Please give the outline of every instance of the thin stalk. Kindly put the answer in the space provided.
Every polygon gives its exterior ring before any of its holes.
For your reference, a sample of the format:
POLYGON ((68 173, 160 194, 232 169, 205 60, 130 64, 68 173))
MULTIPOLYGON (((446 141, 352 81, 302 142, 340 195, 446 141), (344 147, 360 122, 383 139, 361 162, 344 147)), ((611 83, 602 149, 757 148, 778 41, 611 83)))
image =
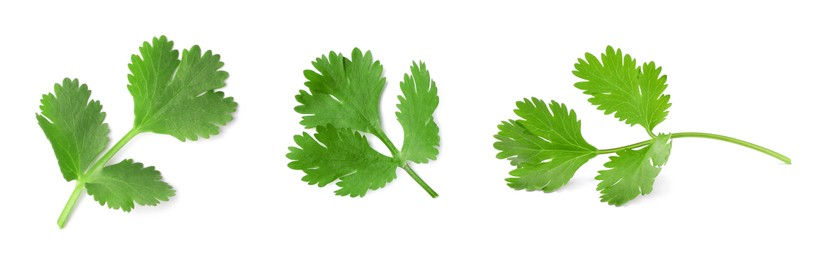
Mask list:
POLYGON ((626 149, 631 149, 647 145, 653 142, 653 139, 649 139, 651 140, 647 140, 636 143, 633 144, 620 147, 596 151, 596 154, 606 154, 618 152, 618 151, 626 149))
MULTIPOLYGON (((767 148, 742 140, 726 136, 716 134, 696 132, 684 132, 680 133, 675 133, 671 134, 671 138, 705 138, 728 142, 739 145, 764 153, 782 161, 787 164, 791 164, 791 159, 779 153, 767 148)), ((615 148, 599 150, 595 152, 598 154, 606 154, 613 153, 625 149, 631 149, 640 147, 651 144, 655 140, 651 139, 628 145, 615 148)))
POLYGON ((401 167, 433 198, 435 198, 439 196, 428 184, 426 184, 408 164, 405 164, 405 165, 401 167))
POLYGON ((427 183, 423 180, 419 176, 409 165, 402 157, 399 151, 387 136, 380 130, 375 130, 371 133, 383 142, 392 154, 393 157, 399 161, 401 165, 400 168, 404 169, 432 198, 435 198, 439 196, 427 183))
POLYGON ((106 163, 115 156, 118 151, 123 147, 134 137, 142 131, 133 128, 113 146, 88 169, 82 174, 79 177, 76 181, 76 186, 70 197, 64 207, 58 220, 58 225, 60 229, 63 228, 68 220, 71 213, 84 189, 87 178, 91 175, 100 172, 106 163))
POLYGON ((77 181, 76 186, 66 204, 63 209, 57 222, 60 229, 63 229, 67 221, 81 194, 84 189, 84 182, 80 181, 77 181))
POLYGON ((113 158, 119 150, 123 147, 133 138, 141 132, 135 128, 133 128, 124 136, 112 147, 100 158, 96 161, 90 169, 88 169, 82 177, 86 177, 90 174, 96 173, 100 171, 108 161, 113 158))
POLYGON ((399 150, 397 149, 390 139, 386 136, 382 130, 375 130, 374 129, 373 134, 375 136, 383 142, 391 153, 394 158, 398 159, 402 164, 403 160, 402 158, 401 158, 399 150))
POLYGON ((653 139, 657 136, 654 134, 653 133, 651 130, 646 129, 646 133, 653 139))
POLYGON ((704 138, 718 140, 727 142, 739 145, 764 153, 773 157, 780 160, 786 164, 791 164, 791 159, 779 153, 772 150, 749 142, 734 138, 726 136, 708 133, 694 132, 684 132, 682 133, 675 133, 670 136, 673 138, 682 138, 687 137, 704 138))

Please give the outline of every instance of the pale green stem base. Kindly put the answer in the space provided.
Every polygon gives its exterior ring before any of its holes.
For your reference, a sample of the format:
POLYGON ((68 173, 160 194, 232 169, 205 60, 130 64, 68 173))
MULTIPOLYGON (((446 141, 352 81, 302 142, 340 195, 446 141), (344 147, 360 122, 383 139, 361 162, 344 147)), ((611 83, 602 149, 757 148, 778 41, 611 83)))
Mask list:
POLYGON ((57 222, 60 229, 63 229, 71 213, 84 189, 84 183, 79 180, 76 184, 75 188, 71 194, 71 195, 63 209, 57 222))

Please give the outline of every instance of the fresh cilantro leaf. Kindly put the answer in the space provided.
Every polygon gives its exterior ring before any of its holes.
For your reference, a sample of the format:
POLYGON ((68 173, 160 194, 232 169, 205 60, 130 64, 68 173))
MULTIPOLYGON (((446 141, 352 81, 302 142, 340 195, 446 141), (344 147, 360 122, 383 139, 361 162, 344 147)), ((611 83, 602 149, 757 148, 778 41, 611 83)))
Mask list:
POLYGON ((129 212, 134 208, 134 204, 155 206, 162 201, 166 201, 176 193, 170 185, 162 181, 162 177, 160 173, 152 167, 145 167, 140 163, 136 163, 131 160, 123 160, 122 162, 105 167, 100 171, 92 174, 85 183, 85 187, 91 196, 102 205, 107 204, 108 208, 119 209, 129 212))
POLYGON ((622 55, 621 49, 615 50, 609 45, 600 60, 592 54, 586 52, 585 59, 579 59, 572 74, 586 81, 575 83, 575 87, 584 91, 584 93, 593 96, 588 100, 599 109, 605 111, 605 115, 615 113, 615 117, 631 125, 640 124, 650 133, 656 125, 664 121, 668 113, 667 109, 671 106, 669 102, 670 96, 663 94, 666 87, 667 76, 661 74, 661 67, 656 67, 654 62, 644 63, 641 67, 637 67, 636 60, 629 55, 622 55))
POLYGON ((499 132, 495 137, 500 141, 493 145, 499 152, 496 158, 503 159, 509 158, 516 169, 509 173, 514 177, 507 179, 509 186, 515 189, 553 191, 565 185, 579 168, 590 159, 595 157, 597 149, 585 141, 581 133, 581 125, 574 112, 565 106, 553 101, 547 106, 545 102, 536 98, 517 102, 517 108, 514 112, 523 119, 502 122, 499 126, 499 132))
POLYGON ((85 84, 80 85, 78 80, 65 78, 61 84, 55 84, 53 93, 43 95, 41 102, 41 114, 36 115, 38 122, 52 146, 64 178, 68 181, 77 180, 82 174, 105 149, 109 141, 108 135, 109 131, 108 125, 104 123, 105 113, 101 111, 103 106, 97 101, 90 100, 91 92, 85 84))
POLYGON ((208 51, 202 54, 198 45, 184 51, 180 61, 178 51, 173 49, 174 43, 162 35, 150 43, 146 42, 140 49, 140 55, 132 55, 129 79, 130 84, 128 88, 134 98, 135 106, 135 128, 140 130, 170 135, 182 141, 203 138, 218 134, 220 127, 232 120, 232 113, 237 109, 237 103, 217 90, 225 85, 224 81, 228 78, 228 73, 219 69, 225 64, 220 61, 220 56, 208 51))
POLYGON ((652 144, 636 150, 630 149, 625 149, 617 151, 617 156, 610 157, 610 161, 603 165, 609 169, 600 171, 598 176, 594 179, 602 181, 598 184, 597 189, 602 192, 601 201, 613 205, 619 206, 641 195, 649 194, 653 188, 654 180, 661 170, 661 167, 665 164, 670 153, 671 144, 669 135, 661 134, 656 136, 652 144))
POLYGON ((426 66, 422 61, 419 65, 415 62, 411 68, 411 75, 406 74, 400 85, 401 90, 404 95, 398 97, 400 102, 397 106, 399 110, 396 114, 397 118, 404 130, 404 141, 402 146, 401 153, 404 159, 412 161, 416 163, 425 163, 431 160, 435 160, 438 153, 438 148, 440 142, 438 125, 434 122, 433 114, 439 102, 436 84, 431 78, 426 66))
POLYGON ((385 78, 381 76, 383 68, 378 61, 374 61, 370 51, 363 54, 358 48, 353 50, 350 60, 341 54, 330 52, 329 57, 325 56, 318 58, 312 63, 318 72, 305 69, 304 74, 307 80, 305 84, 309 89, 309 93, 303 90, 295 98, 302 104, 294 110, 304 115, 301 124, 308 128, 332 124, 339 128, 349 128, 354 130, 368 132, 381 131, 379 104, 381 95, 385 85, 385 78))
POLYGON ((294 137, 297 147, 291 147, 287 157, 291 160, 289 167, 296 170, 303 170, 306 175, 301 179, 305 182, 322 187, 337 180, 340 188, 335 194, 345 196, 362 197, 370 190, 381 188, 396 178, 396 167, 402 168, 434 198, 438 195, 413 171, 408 162, 424 163, 435 159, 438 153, 439 137, 433 114, 438 104, 437 88, 424 63, 414 63, 411 69, 411 75, 405 74, 401 87, 403 94, 399 98, 397 117, 404 129, 404 142, 401 150, 397 149, 382 129, 379 106, 386 81, 382 74, 383 68, 379 61, 374 60, 370 51, 364 53, 356 47, 349 58, 334 52, 316 59, 313 63, 315 70, 305 70, 304 75, 308 81, 304 84, 309 90, 301 90, 296 99, 300 104, 294 110, 303 115, 300 123, 306 128, 316 128, 315 138, 305 132, 294 137), (369 133, 384 143, 391 153, 390 157, 379 153, 372 148, 362 133, 369 133))
POLYGON ((170 185, 162 181, 161 174, 152 167, 146 167, 129 159, 113 165, 106 165, 133 137, 146 131, 170 135, 182 141, 208 137, 218 133, 219 127, 231 121, 237 103, 217 90, 223 86, 228 74, 220 69, 223 64, 218 56, 209 51, 202 54, 198 45, 183 51, 182 58, 178 60, 178 52, 172 49, 173 43, 162 36, 142 45, 139 55, 133 55, 130 66, 129 89, 135 101, 135 125, 130 131, 103 154, 108 143, 108 126, 104 123, 105 115, 99 102, 91 99, 91 91, 77 80, 66 79, 60 84, 55 84, 54 93, 45 94, 41 101, 41 113, 36 115, 38 122, 52 146, 64 177, 67 181, 76 180, 76 186, 58 220, 59 228, 64 227, 78 199, 85 189, 102 205, 128 212, 136 205, 155 205, 174 196, 175 192, 170 185))
POLYGON ((599 61, 595 55, 586 53, 585 59, 579 59, 573 74, 585 80, 574 85, 592 97, 588 101, 607 114, 615 113, 615 117, 631 125, 639 124, 645 128, 651 139, 613 149, 598 149, 586 142, 581 133, 581 124, 573 111, 554 101, 549 105, 535 98, 518 102, 515 112, 521 119, 504 121, 500 124, 494 147, 499 151, 497 158, 510 160, 515 169, 510 172, 511 178, 506 179, 509 186, 515 189, 553 191, 568 183, 578 169, 589 160, 599 155, 617 153, 604 166, 608 169, 600 171, 596 179, 601 181, 596 189, 602 193, 601 200, 611 205, 619 206, 639 196, 652 192, 654 180, 669 157, 672 139, 691 137, 713 139, 733 143, 762 152, 790 164, 790 158, 771 150, 742 140, 716 134, 689 132, 656 135, 651 131, 668 116, 669 95, 664 94, 667 76, 661 75, 662 69, 651 62, 636 67, 636 60, 609 46, 599 61))
POLYGON ((318 126, 314 138, 306 132, 294 137, 296 144, 301 148, 293 147, 287 157, 293 161, 289 163, 289 167, 296 170, 303 170, 306 174, 302 180, 312 185, 316 184, 322 187, 340 178, 338 185, 342 187, 335 193, 339 195, 348 195, 352 197, 364 196, 368 190, 374 190, 383 187, 397 177, 395 171, 398 166, 398 161, 381 154, 369 146, 367 138, 348 128, 336 128, 332 125, 318 126))

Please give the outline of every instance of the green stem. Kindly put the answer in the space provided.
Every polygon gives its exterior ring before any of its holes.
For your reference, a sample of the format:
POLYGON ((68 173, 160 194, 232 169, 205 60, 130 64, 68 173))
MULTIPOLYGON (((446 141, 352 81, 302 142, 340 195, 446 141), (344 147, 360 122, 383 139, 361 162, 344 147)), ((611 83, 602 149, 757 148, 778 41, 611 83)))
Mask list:
POLYGON ((651 130, 646 129, 646 133, 653 139, 657 136, 654 134, 653 133, 651 130))
POLYGON ((403 169, 433 198, 440 196, 423 180, 419 176, 409 165, 402 157, 399 151, 391 141, 384 133, 382 130, 376 129, 371 133, 383 142, 392 154, 393 157, 399 161, 402 166, 398 166, 403 169))
POLYGON ((596 151, 596 154, 606 154, 618 152, 618 151, 626 149, 631 149, 647 145, 653 142, 653 138, 649 140, 643 141, 629 145, 624 146, 615 148, 609 149, 600 150, 596 151))
POLYGON ((382 130, 375 130, 374 129, 373 134, 375 136, 383 142, 394 157, 394 158, 398 159, 402 164, 404 160, 400 157, 400 153, 399 151, 392 142, 384 133, 382 130))
POLYGON ((435 198, 439 196, 428 184, 423 181, 411 167, 407 164, 405 164, 405 165, 401 167, 433 198, 435 198))
POLYGON ((704 138, 718 140, 727 142, 739 145, 764 153, 782 161, 787 164, 791 164, 791 159, 779 153, 764 147, 748 142, 738 139, 721 135, 707 133, 693 132, 685 132, 681 133, 677 133, 671 134, 672 138, 680 138, 687 137, 704 138))
POLYGON ((112 159, 120 149, 126 145, 129 141, 142 131, 133 128, 124 136, 99 159, 93 165, 90 169, 88 169, 82 177, 86 177, 90 174, 98 173, 110 159, 112 159))
POLYGON ((105 165, 123 147, 134 137, 143 131, 138 130, 135 128, 131 130, 123 137, 101 157, 88 169, 84 173, 80 175, 76 181, 76 187, 65 205, 58 220, 58 224, 59 228, 63 228, 68 220, 71 213, 84 189, 88 177, 93 174, 100 172, 105 165))
POLYGON ((57 223, 60 229, 63 229, 67 221, 81 194, 84 189, 84 182, 78 181, 74 190, 63 209, 57 223))
MULTIPOLYGON (((671 138, 685 138, 687 137, 712 139, 731 143, 743 146, 766 154, 778 159, 787 164, 791 164, 791 159, 779 153, 769 149, 746 141, 726 136, 708 133, 694 132, 684 132, 680 133, 675 133, 671 134, 671 138)), ((605 154, 614 153, 620 150, 638 148, 652 143, 655 140, 651 139, 628 145, 610 149, 598 150, 595 154, 605 154)))

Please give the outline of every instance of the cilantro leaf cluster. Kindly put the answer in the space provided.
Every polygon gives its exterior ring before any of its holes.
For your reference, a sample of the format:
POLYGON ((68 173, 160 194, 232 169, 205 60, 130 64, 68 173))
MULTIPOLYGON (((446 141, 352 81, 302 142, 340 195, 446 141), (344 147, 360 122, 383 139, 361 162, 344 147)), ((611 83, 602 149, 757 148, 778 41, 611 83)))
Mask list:
POLYGON ((597 108, 631 126, 638 125, 643 127, 651 139, 618 148, 599 150, 585 140, 581 132, 581 124, 574 111, 555 101, 548 103, 537 98, 527 99, 517 102, 515 112, 519 119, 504 121, 500 124, 494 147, 499 151, 497 158, 508 159, 515 169, 510 172, 511 177, 507 179, 509 187, 520 190, 552 192, 567 184, 581 166, 591 159, 602 154, 614 154, 595 178, 601 182, 596 186, 601 194, 601 201, 616 206, 623 205, 639 196, 651 193, 656 178, 667 161, 670 154, 672 139, 690 137, 714 139, 744 146, 767 154, 789 164, 790 158, 771 150, 742 140, 715 134, 691 132, 654 134, 654 128, 665 120, 671 105, 669 95, 664 94, 667 78, 653 61, 638 65, 636 60, 620 50, 608 46, 605 52, 598 57, 589 53, 575 65, 574 75, 583 80, 573 85, 590 96, 589 102, 597 108))
POLYGON ((134 100, 135 119, 133 128, 107 151, 109 130, 101 103, 91 98, 91 92, 86 84, 80 84, 78 80, 66 78, 62 83, 55 85, 53 93, 45 94, 41 100, 41 113, 36 115, 38 122, 52 146, 64 179, 68 181, 76 181, 76 186, 58 220, 59 227, 64 228, 72 210, 83 191, 87 191, 99 204, 129 212, 137 205, 157 205, 175 195, 175 190, 163 180, 161 174, 155 169, 129 159, 113 164, 108 164, 119 150, 138 134, 149 132, 170 135, 182 141, 206 138, 219 133, 219 128, 232 120, 232 113, 236 111, 237 103, 217 89, 224 88, 228 73, 219 69, 223 66, 219 56, 209 51, 203 52, 197 45, 180 53, 173 48, 174 43, 163 36, 144 43, 139 49, 140 53, 131 57, 128 89, 134 100))
POLYGON ((433 114, 438 105, 437 86, 423 62, 414 63, 400 84, 402 94, 399 98, 397 119, 403 127, 404 140, 400 150, 395 146, 383 131, 380 115, 380 100, 387 81, 382 75, 383 67, 372 55, 370 51, 364 53, 356 47, 349 58, 333 51, 311 62, 316 70, 304 70, 307 90, 301 90, 295 99, 300 103, 294 110, 303 115, 300 123, 306 128, 314 128, 316 133, 312 135, 306 132, 294 137, 296 146, 290 147, 287 156, 291 161, 288 165, 291 169, 304 171, 303 182, 321 187, 336 181, 339 188, 335 193, 342 196, 363 197, 368 191, 381 188, 396 178, 396 168, 402 168, 434 198, 438 194, 422 180, 410 166, 408 162, 425 163, 436 159, 440 140, 438 127, 434 120, 433 114), (372 148, 365 134, 369 134, 382 141, 391 152, 390 156, 381 154, 372 148))

